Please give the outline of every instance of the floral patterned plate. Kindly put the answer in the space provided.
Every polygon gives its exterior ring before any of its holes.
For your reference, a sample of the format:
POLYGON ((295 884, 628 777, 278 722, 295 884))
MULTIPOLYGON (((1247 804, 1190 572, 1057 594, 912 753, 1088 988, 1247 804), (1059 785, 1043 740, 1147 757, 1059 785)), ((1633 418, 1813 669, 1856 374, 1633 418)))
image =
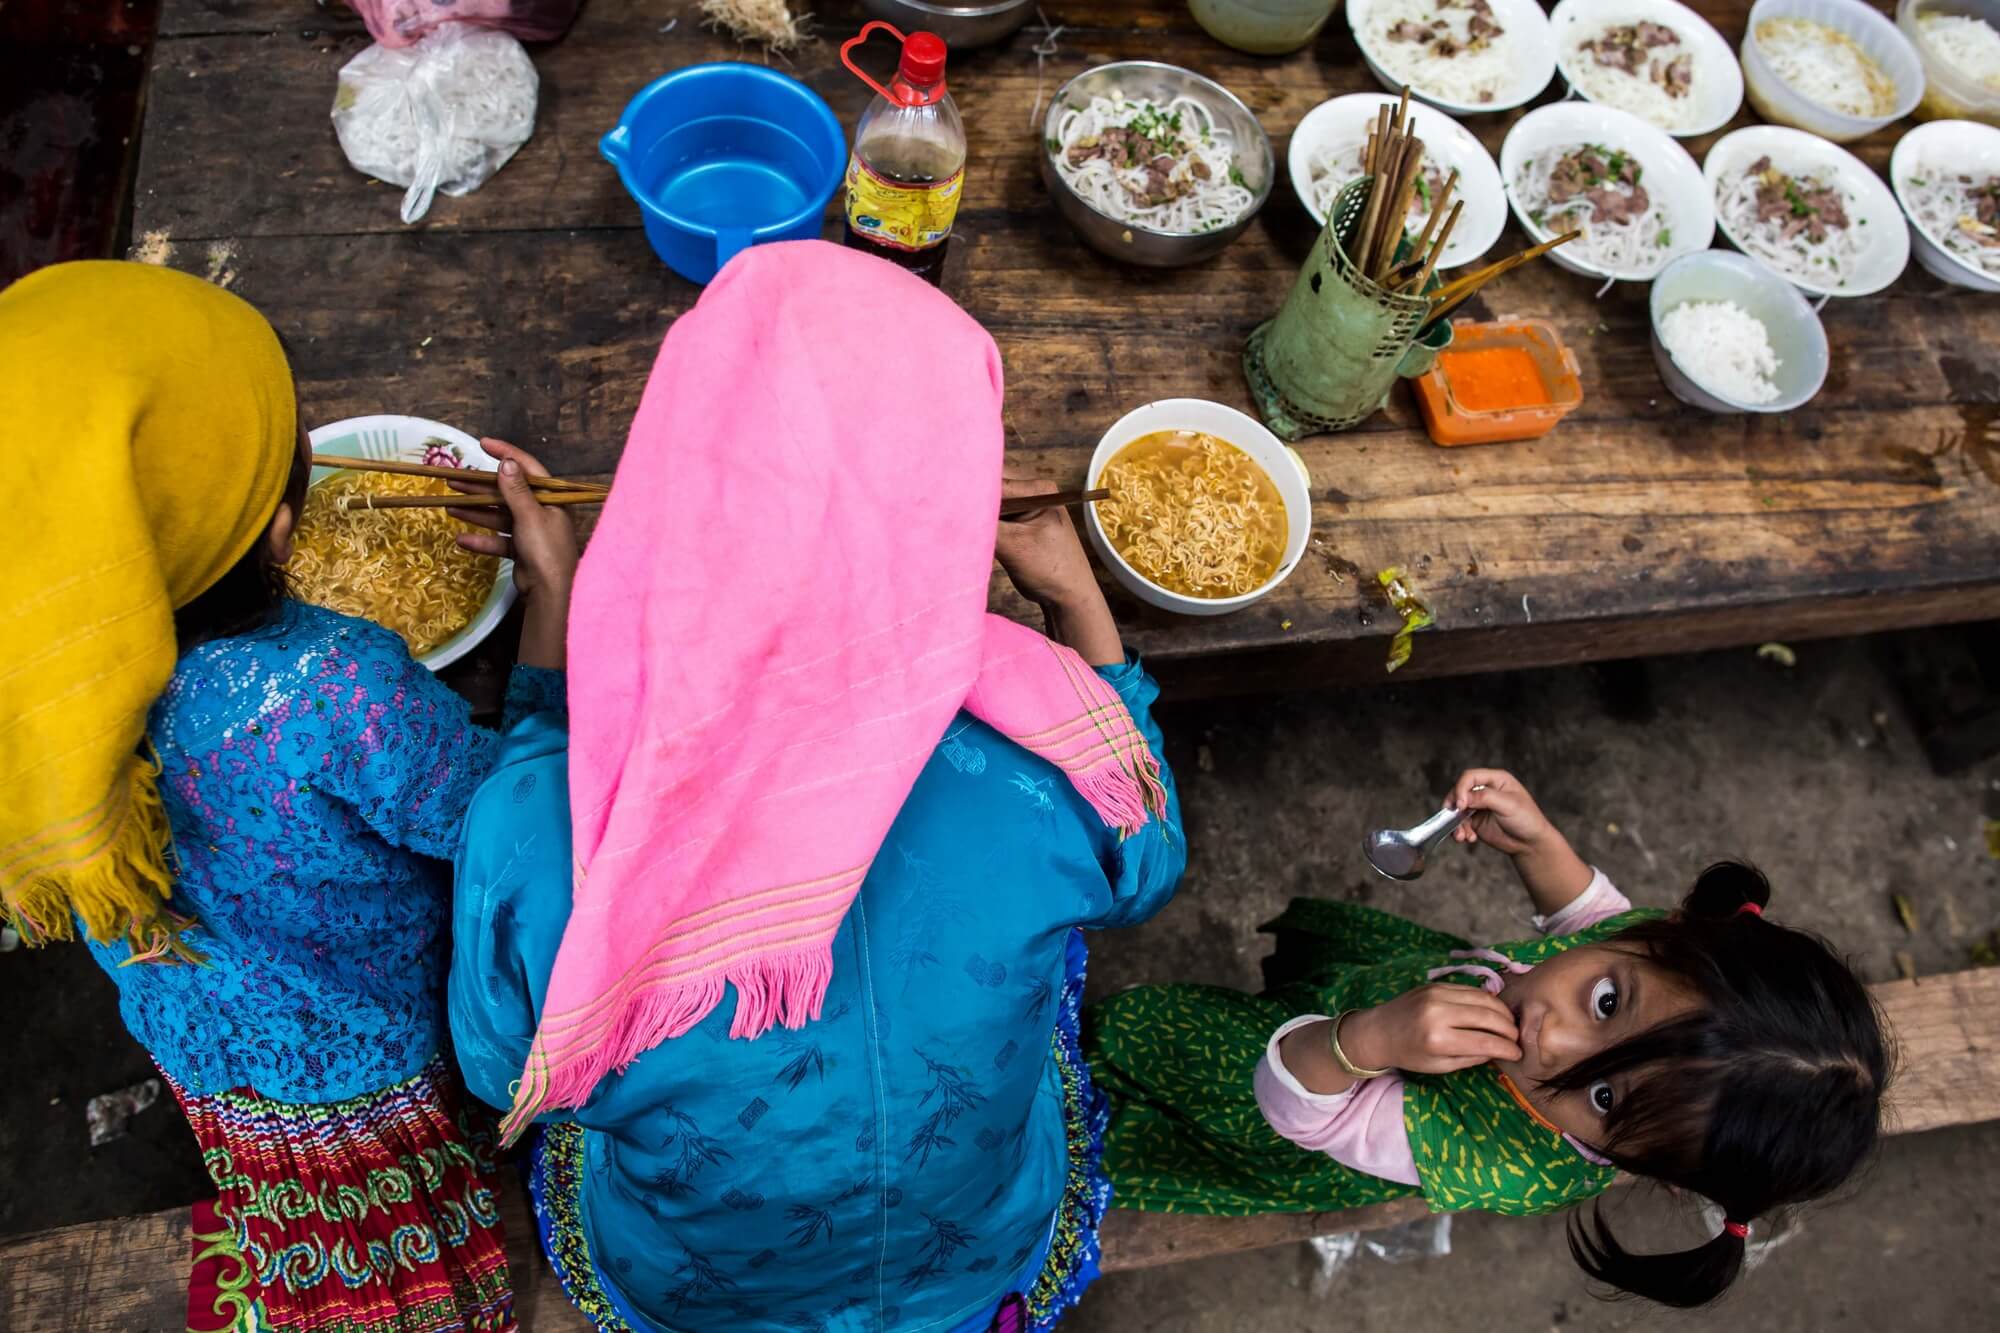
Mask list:
MULTIPOLYGON (((348 419, 315 428, 308 437, 315 453, 384 460, 390 459, 496 472, 499 461, 482 449, 477 440, 459 429, 435 421, 400 415, 376 415, 348 419)), ((485 602, 465 627, 419 661, 435 672, 469 653, 502 620, 516 598, 512 562, 503 560, 485 602)), ((314 467, 311 480, 315 485, 335 475, 337 468, 314 467)))

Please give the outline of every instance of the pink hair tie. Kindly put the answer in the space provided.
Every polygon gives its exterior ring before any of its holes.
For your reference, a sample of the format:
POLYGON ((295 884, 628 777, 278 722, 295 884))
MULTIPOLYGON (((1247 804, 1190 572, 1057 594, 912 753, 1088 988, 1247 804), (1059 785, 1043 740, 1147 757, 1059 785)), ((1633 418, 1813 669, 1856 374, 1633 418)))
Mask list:
POLYGON ((1722 1227, 1723 1232, 1733 1236, 1740 1240, 1748 1238, 1749 1224, 1726 1220, 1722 1227))
POLYGON ((1737 914, 1748 913, 1762 918, 1763 908, 1755 902, 1746 901, 1737 908, 1737 914))

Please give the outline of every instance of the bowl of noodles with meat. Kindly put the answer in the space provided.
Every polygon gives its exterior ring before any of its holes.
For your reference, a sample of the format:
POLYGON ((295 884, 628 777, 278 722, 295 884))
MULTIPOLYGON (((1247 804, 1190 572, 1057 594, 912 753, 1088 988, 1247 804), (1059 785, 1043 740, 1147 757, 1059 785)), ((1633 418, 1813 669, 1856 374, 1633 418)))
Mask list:
POLYGON ((1583 234, 1549 252, 1549 259, 1576 273, 1612 280, 1649 281, 1678 256, 1708 248, 1714 235, 1714 206, 1700 169, 1682 146, 1663 131, 1632 114, 1595 103, 1571 101, 1542 106, 1518 120, 1503 142, 1499 166, 1514 215, 1537 243, 1575 229, 1583 234))
MULTIPOLYGON (((516 598, 511 561, 467 551, 455 543, 459 533, 473 530, 441 508, 368 509, 370 497, 448 494, 451 488, 440 479, 315 466, 286 575, 293 595, 302 601, 375 622, 399 634, 420 663, 434 672, 466 655, 498 625, 516 598)), ((309 438, 314 453, 493 472, 499 463, 465 432, 438 422, 396 414, 347 419, 314 429, 309 438)))
POLYGON ((2000 129, 1975 121, 1941 120, 1922 125, 1903 136, 1892 153, 1890 175, 1896 197, 1907 219, 1917 259, 1929 273, 1952 285, 1989 293, 2000 292, 2000 129))
POLYGON ((1272 145, 1256 116, 1222 85, 1181 67, 1150 61, 1124 61, 1095 67, 1072 78, 1055 94, 1043 126, 1042 175, 1059 210, 1089 246, 1112 258, 1150 267, 1174 267, 1209 260, 1242 233, 1268 198, 1277 172, 1272 145))
POLYGON ((1347 0, 1349 25, 1365 62, 1385 88, 1398 93, 1407 85, 1414 97, 1456 115, 1493 113, 1521 106, 1538 96, 1555 75, 1556 48, 1549 22, 1536 0, 1347 0))
POLYGON ((1712 24, 1676 0, 1560 0, 1549 16, 1556 44, 1558 68, 1571 89, 1586 99, 1632 113, 1677 137, 1702 136, 1721 128, 1735 116, 1744 95, 1743 75, 1733 50, 1712 24))
POLYGON ((1237 610, 1265 596, 1288 576, 1306 550, 1311 524, 1310 480, 1299 457, 1253 417, 1223 405, 1195 398, 1154 401, 1127 414, 1105 432, 1089 463, 1089 487, 1109 489, 1110 497, 1089 505, 1085 528, 1100 560, 1126 590, 1153 606, 1187 615, 1210 616, 1237 610))
POLYGON ((1740 251, 1809 294, 1855 298, 1881 291, 1900 277, 1909 259, 1910 239, 1890 188, 1850 152, 1817 136, 1784 126, 1751 126, 1726 135, 1709 150, 1703 171, 1713 193, 1718 226, 1740 251))

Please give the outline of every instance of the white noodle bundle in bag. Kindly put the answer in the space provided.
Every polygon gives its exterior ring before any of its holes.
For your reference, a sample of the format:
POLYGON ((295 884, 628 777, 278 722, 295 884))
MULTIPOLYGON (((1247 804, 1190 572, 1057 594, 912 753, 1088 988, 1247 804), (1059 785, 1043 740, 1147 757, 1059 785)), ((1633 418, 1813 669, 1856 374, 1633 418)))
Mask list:
POLYGON ((403 222, 413 223, 425 215, 437 190, 457 197, 470 193, 498 171, 533 133, 539 78, 519 40, 503 32, 450 22, 401 50, 371 44, 341 68, 331 116, 344 154, 358 171, 407 189, 400 208, 403 222))

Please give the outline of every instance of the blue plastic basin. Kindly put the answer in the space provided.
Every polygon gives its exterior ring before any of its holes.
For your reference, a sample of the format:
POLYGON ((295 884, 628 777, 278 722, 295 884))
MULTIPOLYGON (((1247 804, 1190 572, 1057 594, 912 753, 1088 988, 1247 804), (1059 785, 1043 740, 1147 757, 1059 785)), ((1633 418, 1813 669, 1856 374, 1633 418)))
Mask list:
POLYGON ((765 67, 733 61, 688 66, 656 80, 630 100, 617 126, 603 137, 599 147, 641 209, 649 244, 671 269, 692 281, 705 284, 738 252, 752 244, 818 237, 826 207, 843 176, 847 157, 845 138, 832 111, 818 95, 797 80, 765 67))

